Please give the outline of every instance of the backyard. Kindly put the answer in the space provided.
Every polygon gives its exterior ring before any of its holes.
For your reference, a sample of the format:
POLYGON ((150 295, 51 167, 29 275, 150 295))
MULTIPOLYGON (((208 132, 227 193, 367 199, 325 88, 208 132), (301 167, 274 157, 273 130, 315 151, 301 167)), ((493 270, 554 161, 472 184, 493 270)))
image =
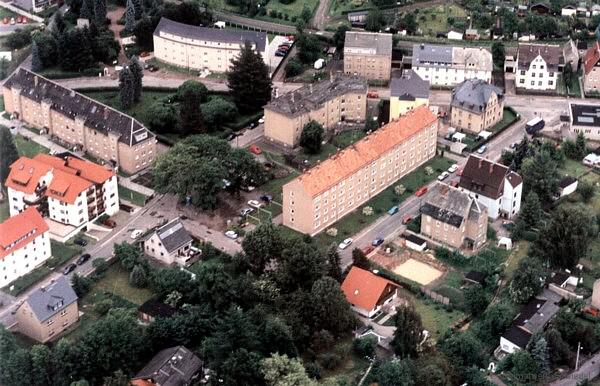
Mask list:
MULTIPOLYGON (((466 20, 467 15, 465 10, 460 6, 453 4, 447 5, 445 4, 419 10, 417 14, 417 22, 418 28, 425 34, 434 36, 438 33, 446 33, 452 29, 453 25, 452 21, 457 20, 466 20)), ((456 28, 461 30, 464 28, 456 28)))
POLYGON ((21 135, 18 134, 14 137, 15 141, 15 145, 19 153, 19 155, 27 157, 32 158, 41 153, 47 154, 49 153, 49 149, 21 135))
POLYGON ((132 203, 138 206, 144 206, 148 199, 148 197, 143 194, 125 187, 119 184, 118 189, 119 197, 132 203))

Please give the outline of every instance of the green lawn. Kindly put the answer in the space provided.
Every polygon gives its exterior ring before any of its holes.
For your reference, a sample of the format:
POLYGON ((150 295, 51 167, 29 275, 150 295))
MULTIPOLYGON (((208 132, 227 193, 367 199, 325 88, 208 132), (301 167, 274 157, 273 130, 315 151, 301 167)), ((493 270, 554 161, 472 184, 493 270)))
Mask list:
POLYGON ((507 260, 504 272, 507 278, 507 281, 511 279, 513 276, 521 261, 526 258, 529 249, 530 243, 527 241, 519 241, 514 245, 512 250, 507 260))
POLYGON ((355 10, 361 10, 372 6, 368 0, 333 0, 329 9, 329 16, 336 19, 343 20, 347 20, 346 14, 355 10))
POLYGON ((82 248, 78 246, 71 243, 69 245, 52 240, 51 239, 51 244, 52 258, 47 261, 47 265, 50 267, 55 267, 59 266, 63 264, 81 252, 82 248))
POLYGON ((119 184, 118 189, 119 197, 132 203, 138 206, 144 206, 149 198, 143 194, 125 187, 119 184))
POLYGON ((350 130, 348 131, 344 131, 338 134, 332 138, 331 143, 335 146, 341 149, 345 148, 365 137, 366 133, 362 130, 350 130))
POLYGON ((266 6, 267 15, 263 16, 257 15, 255 18, 285 24, 295 24, 292 20, 293 17, 299 18, 305 5, 314 13, 319 1, 317 0, 296 0, 289 4, 284 4, 278 0, 270 0, 266 6), (275 17, 276 12, 284 15, 288 14, 288 19, 275 17))
POLYGON ((49 149, 19 134, 18 133, 15 137, 15 144, 19 153, 19 155, 24 156, 31 158, 41 153, 47 154, 49 153, 49 149))
POLYGON ((582 164, 582 162, 577 161, 569 159, 566 159, 563 166, 561 167, 559 171, 562 175, 567 176, 572 176, 576 178, 579 178, 590 171, 590 168, 582 164))
POLYGON ((25 275, 15 280, 5 287, 4 288, 5 291, 14 296, 18 295, 47 276, 51 271, 46 265, 42 265, 25 275), (9 290, 12 285, 13 289, 9 290))
POLYGON ((400 289, 400 296, 407 299, 413 303, 422 320, 424 327, 431 333, 434 338, 438 338, 449 328, 456 322, 465 317, 464 313, 456 309, 449 311, 441 304, 425 298, 418 297, 404 289, 400 289))
POLYGON ((467 14, 463 8, 457 5, 451 4, 453 5, 440 5, 428 8, 421 9, 417 15, 417 20, 418 28, 422 30, 424 34, 428 34, 434 36, 438 33, 445 33, 452 29, 452 27, 448 22, 448 18, 466 18, 467 14))
POLYGON ((140 305, 152 297, 153 295, 151 290, 144 288, 137 288, 130 285, 129 280, 129 273, 117 263, 115 263, 107 270, 102 278, 94 283, 93 288, 94 291, 114 294, 135 305, 140 305))
POLYGON ((503 111, 503 116, 502 120, 488 130, 493 133, 501 131, 505 129, 516 121, 517 121, 517 117, 514 111, 510 109, 506 108, 503 111))

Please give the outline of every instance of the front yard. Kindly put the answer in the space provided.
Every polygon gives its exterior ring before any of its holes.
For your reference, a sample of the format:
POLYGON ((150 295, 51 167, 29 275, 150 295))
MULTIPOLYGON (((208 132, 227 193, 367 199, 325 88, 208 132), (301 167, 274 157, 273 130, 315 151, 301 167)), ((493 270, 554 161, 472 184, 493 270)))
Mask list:
POLYGON ((119 184, 118 187, 119 198, 126 200, 138 206, 144 206, 146 203, 149 197, 143 194, 125 187, 119 184))
POLYGON ((45 154, 49 154, 49 149, 19 134, 14 137, 16 147, 19 153, 19 155, 24 156, 31 158, 36 156, 36 155, 41 153, 45 154))

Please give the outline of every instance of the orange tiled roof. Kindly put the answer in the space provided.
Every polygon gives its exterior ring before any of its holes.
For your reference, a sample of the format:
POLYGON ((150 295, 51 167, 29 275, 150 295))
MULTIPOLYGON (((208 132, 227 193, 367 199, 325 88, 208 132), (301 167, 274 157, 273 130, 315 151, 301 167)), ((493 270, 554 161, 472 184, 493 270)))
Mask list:
POLYGON ((135 379, 137 380, 132 380, 131 383, 132 386, 155 386, 155 383, 141 379, 135 379))
POLYGON ((22 212, 8 219, 0 224, 0 260, 17 250, 23 247, 36 237, 49 229, 48 226, 39 213, 35 208, 29 207, 22 212))
POLYGON ((85 160, 70 156, 65 159, 44 154, 39 154, 34 157, 34 159, 44 163, 49 164, 56 168, 68 173, 77 175, 96 184, 100 184, 114 176, 114 172, 98 164, 85 160))
POLYGON ((52 167, 41 162, 24 157, 21 157, 10 166, 11 170, 5 184, 8 187, 31 195, 35 190, 40 179, 43 176, 53 169, 52 167))
POLYGON ((600 59, 600 46, 599 42, 595 42, 586 52, 583 63, 585 72, 586 76, 597 63, 600 59))
POLYGON ((396 120, 391 122, 349 147, 336 154, 298 177, 308 195, 314 197, 332 187, 342 180, 348 177, 396 146, 436 121, 436 117, 427 106, 420 106, 396 120))
POLYGON ((93 186, 92 182, 72 174, 70 174, 59 169, 53 169, 53 177, 45 194, 62 202, 66 202, 70 204, 74 203, 78 195, 92 186, 93 186))
POLYGON ((376 275, 366 270, 353 266, 342 284, 341 288, 345 295, 349 303, 366 310, 371 310, 375 308, 378 301, 384 293, 384 291, 389 284, 399 288, 399 285, 391 281, 376 275))

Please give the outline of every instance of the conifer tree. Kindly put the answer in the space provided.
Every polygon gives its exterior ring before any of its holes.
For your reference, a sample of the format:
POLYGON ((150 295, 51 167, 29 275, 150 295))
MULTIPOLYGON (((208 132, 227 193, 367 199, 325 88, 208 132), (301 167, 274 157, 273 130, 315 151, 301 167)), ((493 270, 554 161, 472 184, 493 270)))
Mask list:
POLYGON ((126 6, 125 17, 125 28, 126 30, 131 32, 134 30, 135 26, 135 7, 133 1, 134 0, 127 0, 126 6))
POLYGON ((262 108, 271 98, 272 83, 269 75, 269 71, 260 54, 255 51, 249 41, 245 41, 244 45, 241 50, 239 56, 232 60, 232 68, 228 74, 228 85, 230 89, 237 107, 241 113, 255 112, 262 108))
POLYGON ((7 127, 1 126, 0 127, 0 184, 3 184, 7 177, 10 171, 10 165, 18 159, 19 155, 12 135, 7 127))
POLYGON ((34 40, 33 39, 32 46, 32 52, 31 50, 32 60, 31 67, 34 72, 38 72, 42 70, 43 68, 43 64, 41 60, 39 47, 36 41, 34 40))
POLYGON ((103 26, 106 24, 107 12, 106 4, 106 0, 94 0, 94 19, 97 25, 99 26, 103 26))
POLYGON ((142 91, 142 87, 143 69, 137 57, 133 56, 130 61, 129 68, 131 72, 133 77, 134 93, 134 102, 138 102, 140 100, 142 91))
POLYGON ((86 18, 84 19, 92 20, 94 15, 94 7, 93 0, 83 0, 81 5, 80 14, 79 13, 80 18, 86 18))
POLYGON ((129 109, 133 105, 134 99, 134 81, 132 73, 129 67, 124 67, 121 71, 119 75, 119 87, 121 106, 125 109, 129 109))

